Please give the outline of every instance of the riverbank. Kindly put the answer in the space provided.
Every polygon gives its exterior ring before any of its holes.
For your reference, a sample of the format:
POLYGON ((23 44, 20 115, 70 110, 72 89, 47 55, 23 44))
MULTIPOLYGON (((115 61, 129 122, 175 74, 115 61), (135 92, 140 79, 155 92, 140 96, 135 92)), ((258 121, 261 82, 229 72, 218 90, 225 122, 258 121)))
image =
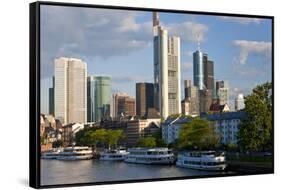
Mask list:
POLYGON ((273 173, 274 171, 273 164, 273 160, 272 156, 256 155, 239 154, 235 155, 231 154, 233 155, 227 155, 227 162, 228 166, 227 169, 233 171, 240 173, 247 174, 266 173, 273 173))

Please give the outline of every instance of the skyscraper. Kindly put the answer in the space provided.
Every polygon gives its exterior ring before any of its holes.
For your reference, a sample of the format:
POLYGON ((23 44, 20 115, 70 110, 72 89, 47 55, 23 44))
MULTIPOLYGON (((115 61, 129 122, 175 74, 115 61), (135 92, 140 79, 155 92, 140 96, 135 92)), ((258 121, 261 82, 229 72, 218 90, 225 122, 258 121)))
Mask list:
POLYGON ((136 102, 135 103, 135 98, 130 96, 126 93, 119 92, 112 95, 112 105, 113 107, 112 112, 112 117, 115 118, 123 116, 132 116, 136 115, 136 110, 135 106, 136 102))
POLYGON ((181 113, 181 106, 180 102, 181 98, 180 75, 180 38, 178 37, 173 36, 168 38, 168 115, 181 113))
POLYGON ((203 58, 203 54, 200 49, 199 46, 197 51, 193 53, 193 74, 194 86, 197 86, 199 90, 201 90, 205 89, 204 80, 204 69, 203 58))
POLYGON ((153 108, 154 106, 154 97, 153 99, 154 93, 154 87, 153 83, 137 83, 136 86, 136 114, 140 116, 144 116, 148 111, 149 108, 153 108))
POLYGON ((181 112, 180 103, 180 43, 180 39, 177 37, 168 37, 168 31, 162 28, 159 24, 159 16, 157 12, 153 12, 153 18, 154 52, 154 106, 160 113, 162 117, 166 118, 168 115, 181 112))
POLYGON ((186 98, 190 96, 188 92, 188 88, 191 87, 191 80, 184 80, 184 97, 186 98))
POLYGON ((228 104, 229 106, 229 89, 227 83, 224 81, 217 81, 216 84, 216 91, 220 106, 221 105, 223 105, 228 104))
POLYGON ((86 85, 86 76, 87 70, 86 63, 79 59, 71 58, 61 57, 54 60, 55 82, 55 88, 54 92, 55 96, 55 115, 63 124, 72 123, 84 123, 87 117, 86 110, 87 106, 86 97, 87 90, 86 85))
POLYGON ((95 110, 95 81, 93 76, 88 76, 87 79, 87 122, 94 122, 95 120, 94 110, 95 110))
POLYGON ((94 121, 99 121, 102 119, 108 119, 110 116, 110 105, 111 85, 111 77, 109 76, 95 76, 93 77, 94 85, 94 121))
POLYGON ((189 115, 199 115, 200 111, 199 113, 199 92, 198 87, 191 85, 191 81, 190 80, 186 80, 185 85, 185 97, 183 101, 181 102, 182 104, 182 114, 189 115))
POLYGON ((118 100, 118 107, 117 111, 118 115, 123 116, 134 116, 136 115, 135 106, 135 98, 130 96, 123 96, 125 97, 120 97, 118 100))
POLYGON ((237 111, 241 110, 245 108, 244 98, 243 94, 238 94, 238 95, 235 99, 235 111, 237 111))
POLYGON ((204 82, 206 89, 213 91, 214 87, 214 65, 213 61, 209 60, 208 61, 208 57, 207 54, 204 54, 204 82))

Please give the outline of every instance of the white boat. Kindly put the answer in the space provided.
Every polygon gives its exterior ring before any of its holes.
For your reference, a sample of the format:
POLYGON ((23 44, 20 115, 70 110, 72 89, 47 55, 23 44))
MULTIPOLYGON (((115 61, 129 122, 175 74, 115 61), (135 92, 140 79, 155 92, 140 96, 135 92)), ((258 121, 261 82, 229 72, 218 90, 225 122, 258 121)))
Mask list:
POLYGON ((54 148, 46 152, 42 153, 41 158, 44 159, 57 159, 59 155, 59 153, 63 150, 60 148, 54 148))
POLYGON ((62 152, 60 152, 57 158, 59 160, 83 160, 92 159, 93 157, 93 153, 91 149, 91 148, 84 146, 86 147, 68 147, 64 148, 62 152))
POLYGON ((150 164, 170 164, 174 163, 175 158, 174 157, 174 153, 173 155, 172 151, 167 148, 130 148, 132 149, 128 149, 129 154, 127 155, 124 161, 128 163, 150 164))
POLYGON ((129 153, 126 150, 122 149, 119 149, 115 150, 108 150, 101 153, 100 156, 99 160, 106 161, 122 161, 126 158, 124 157, 129 153))
POLYGON ((223 153, 218 154, 214 151, 194 151, 192 152, 186 152, 182 154, 179 154, 176 164, 177 166, 182 167, 194 169, 204 170, 215 171, 223 171, 226 167, 227 166, 225 161, 226 161, 225 157, 223 153))

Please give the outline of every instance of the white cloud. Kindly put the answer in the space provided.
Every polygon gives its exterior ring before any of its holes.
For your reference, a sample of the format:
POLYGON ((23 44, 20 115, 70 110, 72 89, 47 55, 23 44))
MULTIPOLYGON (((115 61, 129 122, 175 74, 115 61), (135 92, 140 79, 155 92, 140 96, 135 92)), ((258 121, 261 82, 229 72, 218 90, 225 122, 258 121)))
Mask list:
POLYGON ((245 64, 247 61, 249 55, 251 54, 263 56, 270 58, 271 56, 272 46, 271 42, 257 41, 238 40, 234 40, 236 41, 233 41, 233 45, 238 48, 239 52, 239 58, 238 60, 241 65, 245 64))
POLYGON ((178 36, 183 40, 186 42, 197 42, 198 40, 201 42, 205 41, 206 37, 207 36, 205 36, 208 30, 208 28, 206 25, 199 23, 187 21, 187 22, 178 23, 174 23, 165 25, 165 28, 167 28, 169 32, 170 35, 174 35, 178 36))
POLYGON ((263 19, 255 18, 239 17, 222 16, 221 16, 219 18, 226 21, 234 22, 245 25, 248 25, 252 23, 255 24, 260 24, 262 20, 263 19))
POLYGON ((133 11, 127 11, 85 8, 48 6, 43 6, 41 9, 41 51, 43 76, 44 78, 44 72, 48 77, 52 72, 52 65, 54 57, 63 56, 67 56, 92 57, 96 56, 106 58, 113 56, 118 56, 127 55, 133 52, 141 50, 149 46, 152 40, 152 26, 151 22, 144 22, 140 23, 136 21, 137 17, 142 17, 141 13, 133 11))

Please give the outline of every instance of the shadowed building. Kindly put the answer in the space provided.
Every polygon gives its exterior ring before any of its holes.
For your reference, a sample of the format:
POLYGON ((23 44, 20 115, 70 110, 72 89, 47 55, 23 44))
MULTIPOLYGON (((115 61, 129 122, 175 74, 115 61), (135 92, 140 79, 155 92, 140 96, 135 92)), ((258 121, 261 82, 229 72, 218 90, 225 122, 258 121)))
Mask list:
POLYGON ((55 80, 53 76, 52 79, 53 84, 51 88, 49 88, 49 114, 54 115, 55 111, 54 113, 54 92, 55 80))
POLYGON ((139 116, 143 116, 147 113, 149 108, 153 108, 154 106, 154 87, 153 83, 137 83, 136 86, 136 114, 139 116))
POLYGON ((87 122, 93 122, 95 121, 95 117, 94 112, 95 106, 94 102, 95 103, 94 99, 95 95, 95 81, 93 76, 88 76, 87 79, 87 122))
POLYGON ((136 98, 132 97, 125 93, 124 93, 119 92, 112 95, 112 101, 111 105, 113 106, 112 113, 112 117, 115 118, 126 116, 135 116, 136 114, 136 108, 135 103, 136 105, 135 99, 136 98))

